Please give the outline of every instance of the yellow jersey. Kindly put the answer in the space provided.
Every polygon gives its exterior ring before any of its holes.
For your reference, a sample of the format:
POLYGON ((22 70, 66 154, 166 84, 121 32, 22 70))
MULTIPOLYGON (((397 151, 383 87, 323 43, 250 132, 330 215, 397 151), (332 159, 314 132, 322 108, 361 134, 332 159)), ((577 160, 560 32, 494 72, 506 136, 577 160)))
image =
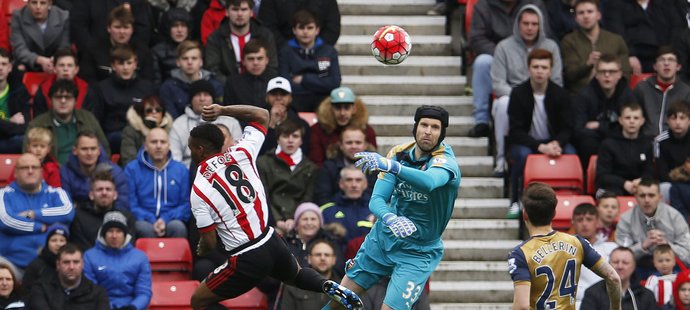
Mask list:
POLYGON ((509 272, 514 283, 530 285, 530 309, 543 310, 553 309, 564 310, 574 310, 575 306, 577 287, 581 266, 584 265, 593 270, 601 263, 605 261, 601 257, 584 238, 560 232, 553 231, 545 235, 533 236, 516 247, 510 252, 508 260, 509 272))

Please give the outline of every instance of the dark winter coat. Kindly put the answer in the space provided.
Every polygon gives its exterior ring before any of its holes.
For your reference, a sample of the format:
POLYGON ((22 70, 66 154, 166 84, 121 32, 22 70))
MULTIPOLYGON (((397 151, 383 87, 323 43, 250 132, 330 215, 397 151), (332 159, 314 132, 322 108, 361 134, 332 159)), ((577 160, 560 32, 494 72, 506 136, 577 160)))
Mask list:
POLYGON ((22 83, 15 83, 10 86, 8 97, 8 109, 9 115, 5 115, 6 119, 0 117, 0 139, 8 139, 17 135, 23 134, 27 129, 27 124, 38 114, 35 109, 35 107, 29 104, 30 96, 22 83), (15 124, 10 122, 9 120, 15 113, 20 113, 24 116, 25 122, 24 124, 15 124))
POLYGON ((596 79, 592 79, 589 85, 580 92, 572 104, 574 120, 574 132, 576 136, 590 136, 602 139, 608 137, 611 131, 619 131, 618 116, 622 104, 635 101, 632 91, 628 88, 628 81, 624 79, 620 79, 611 98, 607 98, 596 79), (599 121, 599 128, 594 130, 585 128, 586 123, 592 121, 599 121))
POLYGON ((292 20, 294 13, 301 9, 309 10, 318 20, 318 25, 320 25, 320 35, 327 44, 335 45, 341 33, 341 17, 338 5, 336 0, 263 0, 259 9, 259 18, 272 33, 277 47, 282 46, 290 39, 294 37, 292 30, 292 20))
POLYGON ((140 102, 147 96, 156 94, 156 90, 153 84, 147 80, 142 79, 135 77, 129 80, 123 80, 113 75, 98 84, 98 89, 100 104, 95 114, 100 121, 104 132, 108 134, 113 132, 122 131, 127 123, 126 117, 126 113, 135 102, 140 102))
POLYGON ((38 282, 32 288, 27 309, 34 310, 111 310, 107 292, 101 287, 96 285, 82 274, 81 282, 78 287, 71 291, 69 295, 65 294, 64 290, 59 281, 57 276, 51 278, 50 280, 38 282))
MULTIPOLYGON (((623 310, 643 309, 648 310, 658 309, 654 295, 651 291, 640 285, 637 281, 631 280, 630 287, 622 297, 622 301, 621 305, 623 310), (636 305, 633 304, 633 298, 631 297, 631 293, 633 294, 636 305)), ((581 309, 594 310, 601 310, 610 309, 610 302, 607 294, 605 281, 601 281, 588 288, 585 292, 584 298, 581 305, 581 309)))
POLYGON ((635 139, 628 139, 624 137, 621 132, 613 132, 611 136, 602 142, 598 155, 595 181, 598 188, 606 189, 614 192, 618 195, 628 195, 624 189, 624 183, 641 177, 653 177, 653 151, 652 140, 648 137, 641 134, 635 139))

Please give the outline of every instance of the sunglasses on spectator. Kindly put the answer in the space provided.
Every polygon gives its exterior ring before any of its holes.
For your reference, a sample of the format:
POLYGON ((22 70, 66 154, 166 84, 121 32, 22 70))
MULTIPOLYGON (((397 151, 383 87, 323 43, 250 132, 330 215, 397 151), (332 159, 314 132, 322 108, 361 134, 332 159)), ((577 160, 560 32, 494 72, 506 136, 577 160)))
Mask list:
POLYGON ((152 108, 147 108, 145 109, 145 113, 162 113, 163 111, 164 110, 160 107, 156 107, 152 108))

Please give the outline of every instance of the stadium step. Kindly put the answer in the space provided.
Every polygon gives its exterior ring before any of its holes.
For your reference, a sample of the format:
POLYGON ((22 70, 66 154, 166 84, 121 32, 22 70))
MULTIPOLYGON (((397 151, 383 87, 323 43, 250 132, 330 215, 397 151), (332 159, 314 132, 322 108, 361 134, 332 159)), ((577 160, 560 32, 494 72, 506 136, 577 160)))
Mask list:
POLYGON ((460 72, 462 62, 461 57, 453 56, 423 56, 411 57, 407 59, 402 63, 394 66, 381 64, 370 54, 359 56, 339 56, 339 64, 342 75, 381 75, 400 76, 404 75, 415 76, 432 76, 439 75, 444 76, 453 75, 457 76, 460 72))
POLYGON ((431 310, 512 310, 512 303, 432 303, 430 307, 431 310))
POLYGON ((456 199, 453 215, 453 218, 460 219, 504 219, 509 207, 510 201, 509 199, 497 199, 479 198, 477 199, 465 198, 456 199))
POLYGON ((509 274, 506 272, 507 268, 507 263, 504 259, 503 261, 442 261, 434 272, 431 277, 431 281, 489 281, 497 280, 504 281, 509 281, 510 279, 509 274))
POLYGON ((519 245, 521 241, 514 239, 508 239, 504 240, 444 240, 444 261, 506 261, 510 250, 519 245))
POLYGON ((367 35, 371 36, 381 27, 385 25, 396 25, 405 29, 410 36, 425 35, 436 35, 445 32, 445 16, 406 16, 384 15, 347 15, 341 17, 342 35, 367 35))
POLYGON ((502 197, 504 184, 502 179, 490 177, 491 178, 483 177, 463 177, 461 183, 457 197, 470 198, 502 197))
MULTIPOLYGON (((378 135, 389 136, 399 136, 408 134, 411 134, 413 127, 414 120, 413 116, 369 116, 369 123, 374 129, 378 135)), ((465 134, 474 126, 474 122, 473 118, 466 116, 449 116, 449 125, 446 131, 446 136, 460 136, 465 134)))
POLYGON ((508 239, 517 235, 519 227, 519 223, 515 220, 495 219, 451 219, 443 233, 443 240, 485 240, 508 239))
MULTIPOLYGON (((439 35, 428 35, 424 36, 416 36, 411 38, 412 44, 412 50, 410 56, 414 55, 435 56, 450 56, 451 52, 450 43, 451 41, 449 36, 439 35)), ((336 47, 340 55, 372 55, 371 47, 372 35, 341 35, 338 40, 336 47)))
POLYGON ((473 108, 472 101, 472 97, 468 96, 411 96, 385 95, 381 96, 377 95, 364 95, 360 97, 366 105, 370 115, 382 116, 389 115, 409 115, 413 116, 418 106, 422 104, 441 106, 449 112, 449 115, 457 116, 466 115, 471 115, 473 108))
POLYGON ((458 96, 464 94, 465 77, 459 76, 393 76, 381 75, 369 76, 343 75, 341 83, 350 87, 356 94, 361 95, 429 95, 429 96, 442 95, 458 96))
POLYGON ((430 297, 431 302, 477 303, 482 302, 508 302, 512 301, 513 293, 513 285, 512 281, 477 281, 472 280, 468 281, 430 281, 430 288, 431 292, 430 297))
POLYGON ((432 8, 435 3, 434 0, 410 0, 390 1, 386 0, 382 1, 358 0, 339 0, 338 3, 341 15, 389 15, 420 15, 432 8))
MULTIPOLYGON (((486 156, 488 153, 488 138, 478 138, 460 137, 454 136, 456 137, 448 137, 443 141, 451 146, 456 156, 486 156)), ((414 139, 411 135, 411 129, 403 136, 385 136, 377 135, 377 143, 378 147, 377 152, 386 155, 393 146, 406 143, 413 142, 414 139)))
POLYGON ((458 163, 462 170, 461 173, 463 177, 484 176, 484 177, 491 176, 493 172, 493 158, 488 156, 461 156, 456 158, 458 163))

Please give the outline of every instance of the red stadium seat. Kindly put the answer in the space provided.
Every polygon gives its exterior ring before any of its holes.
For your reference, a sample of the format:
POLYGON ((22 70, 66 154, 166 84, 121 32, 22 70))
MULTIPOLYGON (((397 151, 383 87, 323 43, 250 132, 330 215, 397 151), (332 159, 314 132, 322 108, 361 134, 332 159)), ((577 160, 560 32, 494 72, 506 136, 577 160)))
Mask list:
POLYGON ((318 118, 315 112, 299 112, 298 114, 300 118, 301 118, 308 123, 309 126, 311 126, 317 123, 318 123, 318 118))
POLYGON ((586 180, 587 186, 586 193, 590 195, 594 195, 596 191, 596 185, 595 181, 596 173, 596 163, 598 156, 596 155, 591 155, 588 165, 587 170, 586 180))
POLYGON ((199 282, 194 280, 189 280, 187 281, 176 281, 154 282, 152 284, 152 296, 148 310, 191 310, 190 300, 195 290, 199 285, 199 282))
POLYGON ((121 156, 120 154, 112 154, 111 157, 111 162, 117 164, 118 164, 119 160, 120 160, 121 156))
POLYGON ((223 301, 224 302, 219 303, 229 309, 238 310, 263 310, 268 309, 268 300, 266 295, 256 288, 253 289, 242 295, 232 299, 223 301))
POLYGON ((629 86, 632 89, 634 89, 638 83, 654 75, 653 73, 642 73, 638 75, 631 75, 629 86))
POLYGON ((164 281, 189 280, 192 269, 192 254, 187 238, 141 238, 136 241, 135 247, 145 252, 151 264, 152 276, 153 282, 164 281))
POLYGON ((467 0, 466 2, 465 15, 465 32, 467 37, 469 38, 471 22, 473 14, 473 9, 474 5, 479 1, 477 0, 467 0))
POLYGON ((525 187, 532 182, 542 182, 551 186, 559 194, 577 195, 583 193, 584 186, 583 173, 580 161, 577 155, 563 155, 556 158, 541 154, 532 154, 527 157, 524 173, 524 185, 525 187))
POLYGON ((11 20, 12 13, 16 10, 21 8, 25 6, 27 2, 28 1, 22 0, 2 0, 2 8, 3 12, 7 17, 8 15, 8 20, 11 20))
POLYGON ((590 203, 594 205, 595 203, 594 199, 588 195, 557 195, 558 203, 556 209, 556 213, 554 218, 552 224, 553 229, 561 231, 568 231, 571 225, 572 214, 575 207, 580 204, 585 203, 590 203))
POLYGON ((9 184, 10 175, 14 172, 14 168, 16 164, 17 160, 21 155, 19 154, 0 154, 0 187, 3 187, 9 184))
POLYGON ((52 76, 52 74, 40 72, 25 72, 22 81, 30 95, 33 98, 39 89, 41 83, 52 76))
POLYGON ((637 201, 634 196, 618 196, 617 198, 619 206, 619 212, 615 222, 619 221, 621 215, 635 207, 637 205, 637 201))

